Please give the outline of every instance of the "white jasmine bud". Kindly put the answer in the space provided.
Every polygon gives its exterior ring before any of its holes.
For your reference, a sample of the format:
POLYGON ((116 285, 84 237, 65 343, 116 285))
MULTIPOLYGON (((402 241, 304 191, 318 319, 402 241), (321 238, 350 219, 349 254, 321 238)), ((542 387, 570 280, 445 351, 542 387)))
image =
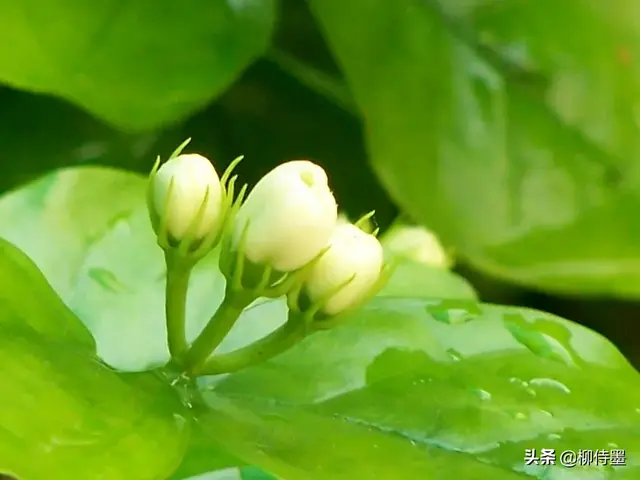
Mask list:
POLYGON ((170 238, 180 242, 187 234, 191 233, 194 240, 200 240, 214 233, 220 227, 221 221, 223 197, 223 190, 216 170, 208 159, 198 154, 182 154, 168 161, 161 166, 153 178, 152 193, 152 200, 155 215, 159 218, 164 218, 166 228, 170 238))
POLYGON ((359 304, 368 297, 372 290, 379 282, 384 265, 384 258, 382 246, 375 236, 367 233, 352 224, 340 223, 335 228, 329 240, 329 248, 316 262, 311 269, 305 283, 305 291, 311 303, 322 302, 321 310, 328 315, 336 315, 359 304))
POLYGON ((382 242, 385 248, 393 254, 399 256, 424 264, 436 267, 447 268, 450 266, 450 261, 444 249, 435 235, 427 229, 420 226, 411 226, 403 225, 398 227, 393 228, 383 236, 382 242))
POLYGON ((233 247, 237 248, 244 234, 243 253, 248 260, 256 264, 267 264, 277 271, 288 272, 299 269, 316 257, 326 245, 337 220, 337 204, 329 188, 327 175, 321 167, 309 161, 289 161, 278 166, 265 175, 254 187, 240 208, 235 220, 233 239, 233 247))

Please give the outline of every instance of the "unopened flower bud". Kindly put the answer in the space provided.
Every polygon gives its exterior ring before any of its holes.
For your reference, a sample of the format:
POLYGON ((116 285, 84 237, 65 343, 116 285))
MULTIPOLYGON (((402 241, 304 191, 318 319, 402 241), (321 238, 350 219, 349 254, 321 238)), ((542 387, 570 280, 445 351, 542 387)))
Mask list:
POLYGON ((383 236, 382 242, 385 248, 394 255, 406 258, 419 263, 436 267, 446 268, 450 266, 450 261, 444 249, 435 235, 427 229, 420 226, 413 226, 403 225, 398 227, 393 228, 383 236))
POLYGON ((233 247, 237 248, 244 234, 243 253, 248 260, 256 264, 267 264, 277 271, 288 272, 299 269, 316 257, 326 245, 337 220, 337 204, 329 188, 327 175, 321 167, 309 161, 300 161, 284 162, 265 175, 255 186, 239 209, 235 221, 233 240, 233 247))
POLYGON ((316 262, 311 269, 306 280, 305 290, 310 302, 323 302, 321 309, 326 315, 336 315, 348 309, 356 306, 369 295, 380 279, 384 264, 384 258, 382 246, 376 237, 363 231, 353 224, 340 223, 336 226, 329 241, 329 248, 316 262))
POLYGON ((198 154, 182 154, 164 163, 158 170, 153 179, 153 205, 156 215, 160 218, 166 217, 166 228, 170 238, 180 241, 190 232, 193 236, 193 240, 200 240, 213 233, 220 225, 223 195, 222 187, 216 170, 208 159, 198 154))

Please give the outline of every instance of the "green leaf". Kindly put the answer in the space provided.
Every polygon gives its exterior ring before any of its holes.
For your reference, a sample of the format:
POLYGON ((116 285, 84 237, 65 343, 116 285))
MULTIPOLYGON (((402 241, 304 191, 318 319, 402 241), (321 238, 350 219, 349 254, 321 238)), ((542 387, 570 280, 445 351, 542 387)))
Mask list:
POLYGON ((169 480, 208 480, 207 474, 214 480, 224 475, 229 475, 228 480, 232 480, 234 474, 240 475, 240 467, 247 463, 230 454, 220 447, 208 434, 199 422, 193 422, 188 446, 181 463, 177 470, 172 475, 169 480))
POLYGON ((434 229, 447 244, 454 244, 463 257, 488 273, 531 286, 567 293, 597 293, 628 297, 640 296, 640 233, 638 183, 631 163, 640 153, 640 132, 635 119, 640 82, 634 60, 640 53, 640 40, 632 2, 615 0, 612 6, 576 0, 565 1, 471 2, 357 0, 346 4, 337 0, 311 1, 311 6, 356 98, 366 125, 368 147, 374 167, 390 193, 411 216, 434 229), (577 29, 585 33, 577 38, 571 33, 577 29))
POLYGON ((166 478, 179 464, 188 436, 186 410, 175 391, 168 386, 167 381, 153 373, 137 374, 118 374, 97 360, 87 332, 76 317, 66 309, 28 258, 9 243, 0 241, 0 355, 3 360, 0 364, 0 396, 2 403, 0 410, 0 472, 14 475, 22 480, 36 480, 44 478, 80 478, 85 479, 122 478, 149 479, 166 478))
POLYGON ((0 223, 3 237, 20 247, 36 263, 47 279, 62 298, 66 300, 72 291, 77 271, 83 263, 88 250, 93 242, 134 207, 145 187, 145 180, 142 176, 102 167, 85 167, 77 169, 73 168, 56 171, 16 190, 0 197, 0 223))
MULTIPOLYGON (((144 203, 145 178, 111 169, 91 167, 59 171, 0 198, 0 226, 5 234, 28 251, 62 293, 65 301, 90 329, 95 336, 99 355, 111 365, 127 370, 141 370, 168 360, 163 315, 163 264, 161 250, 156 246, 144 203), (44 237, 50 240, 45 243, 35 241, 44 237)), ((197 266, 192 281, 188 312, 191 337, 196 333, 221 300, 224 280, 216 267, 216 251, 197 266)), ((185 458, 173 478, 179 479, 217 468, 233 467, 243 464, 223 450, 217 442, 196 426, 192 433, 185 458)), ((221 350, 229 350, 266 334, 278 326, 285 317, 286 307, 282 300, 257 303, 248 310, 223 344, 221 350)), ((436 271, 428 273, 434 285, 438 283, 436 271)), ((440 273, 443 277, 454 276, 443 269, 440 273)), ((252 471, 243 471, 243 478, 252 471)))
MULTIPOLYGON (((107 168, 83 167, 55 172, 25 187, 0 198, 0 227, 7 238, 18 245, 31 256, 66 303, 88 327, 96 339, 99 356, 110 365, 123 370, 143 370, 166 363, 169 358, 164 320, 164 263, 161 249, 157 246, 144 201, 146 179, 141 176, 107 168), (44 235, 50 240, 44 246, 40 240, 44 235)), ((474 298, 473 292, 464 280, 447 271, 401 265, 383 294, 392 296, 404 294, 438 297, 474 298), (406 285, 415 281, 423 282, 405 290, 406 285)), ((188 296, 188 338, 193 340, 221 302, 226 281, 217 268, 217 255, 214 251, 195 267, 188 296)), ((227 351, 259 338, 278 327, 286 316, 286 303, 281 300, 258 302, 244 313, 231 334, 221 346, 221 351, 227 351)))
POLYGON ((0 87, 0 102, 3 106, 0 118, 0 141, 4 160, 0 180, 0 191, 3 192, 30 181, 55 168, 78 164, 99 163, 124 166, 134 168, 143 165, 145 169, 151 170, 150 159, 158 152, 157 135, 126 135, 109 128, 86 113, 60 99, 30 94, 26 92, 0 87))
MULTIPOLYGON (((95 336, 98 346, 98 353, 109 365, 126 370, 143 370, 166 363, 169 359, 164 311, 165 268, 162 251, 157 245, 149 223, 147 211, 141 197, 136 203, 141 206, 122 218, 95 240, 87 251, 82 265, 74 272, 77 280, 67 301, 72 310, 82 319, 95 336)), ((194 268, 188 293, 187 324, 187 339, 192 342, 222 301, 226 283, 217 266, 217 252, 213 251, 194 268)), ((266 304, 257 318, 255 306, 245 311, 231 333, 220 346, 220 351, 227 351, 257 339, 278 327, 286 316, 286 303, 282 300, 265 302, 259 300, 255 305, 266 304)))
POLYGON ((382 478, 401 478, 410 473, 419 478, 517 478, 574 479, 589 478, 632 479, 640 474, 640 377, 613 345, 596 333, 571 322, 533 310, 485 305, 466 300, 436 300, 380 298, 353 316, 345 326, 311 336, 290 351, 262 365, 214 381, 206 394, 214 410, 205 421, 217 439, 235 455, 287 479, 353 478, 377 471, 382 478), (555 448, 558 455, 565 449, 626 449, 627 468, 571 469, 524 465, 525 449, 555 448))
POLYGON ((399 478, 405 475, 409 478, 441 478, 433 476, 446 473, 459 474, 464 478, 519 478, 517 474, 501 473, 498 468, 479 463, 472 465, 455 465, 457 453, 444 451, 439 455, 427 455, 428 447, 364 426, 327 415, 314 414, 306 409, 279 405, 266 401, 255 401, 235 398, 231 401, 217 398, 211 401, 213 411, 200 420, 209 427, 211 435, 218 438, 232 450, 288 480, 304 480, 370 478, 399 478))
POLYGON ((476 300, 477 296, 471 285, 463 278, 444 268, 430 266, 407 260, 397 260, 398 263, 389 281, 378 296, 413 298, 454 298, 476 300))
POLYGON ((241 468, 230 468, 208 472, 186 479, 181 478, 181 480, 277 480, 276 478, 255 467, 243 467, 241 468))
MULTIPOLYGON (((141 371, 166 363, 169 359, 164 318, 164 259, 152 230, 145 204, 146 177, 103 167, 82 167, 54 172, 20 189, 0 197, 0 226, 4 236, 24 250, 35 262, 65 302, 90 330, 96 340, 98 355, 111 366, 128 371, 141 371)), ((188 297, 188 339, 194 339, 222 300, 225 282, 217 267, 217 258, 215 250, 194 269, 188 297)), ((221 346, 221 351, 228 351, 263 336, 279 326, 285 318, 286 306, 284 300, 268 301, 260 312, 253 307, 246 311, 230 335, 221 346)))
POLYGON ((0 307, 6 312, 0 319, 0 323, 15 323, 20 326, 23 318, 29 320, 29 328, 45 337, 66 341, 77 342, 77 348, 89 351, 94 351, 95 347, 93 339, 88 331, 68 309, 52 289, 46 279, 31 260, 12 244, 0 238, 0 307), (32 300, 37 297, 37 301, 32 300))
POLYGON ((257 2, 219 1, 213 2, 201 0, 186 5, 165 0, 152 3, 136 0, 124 3, 106 0, 91 4, 76 0, 66 0, 52 5, 40 0, 0 5, 0 16, 8 27, 0 32, 0 43, 13 46, 0 52, 0 80, 13 87, 59 96, 78 104, 99 117, 124 129, 141 130, 165 125, 191 113, 223 91, 268 45, 275 18, 276 0, 265 0, 257 2))
MULTIPOLYGON (((255 465, 279 477, 290 479, 350 478, 375 472, 387 479, 414 473, 417 478, 437 478, 451 475, 463 478, 523 478, 526 473, 542 478, 541 468, 524 467, 524 449, 615 448, 626 448, 629 467, 615 470, 615 478, 634 478, 640 467, 640 377, 611 343, 589 330, 556 317, 531 310, 483 305, 451 294, 440 300, 381 297, 352 316, 344 326, 310 337, 290 351, 266 363, 232 375, 203 380, 203 393, 212 410, 198 413, 198 433, 193 434, 183 466, 187 475, 236 466, 234 462, 255 465)), ((142 369, 167 360, 163 315, 162 255, 154 240, 144 206, 144 179, 112 170, 80 168, 56 173, 0 199, 0 215, 18 219, 16 236, 28 242, 32 237, 57 239, 40 247, 39 260, 66 290, 63 298, 96 335, 98 352, 108 363, 124 369, 142 369), (73 260, 59 273, 51 262, 62 251, 73 260), (129 178, 129 205, 112 201, 129 178)), ((216 269, 214 252, 197 267, 189 300, 190 330, 193 334, 220 300, 224 280, 216 269)), ((287 307, 280 301, 258 302, 248 311, 223 348, 229 350, 267 333, 282 321, 287 307)), ((94 367, 117 378, 154 378, 153 374, 115 375, 98 364, 94 367)), ((567 478, 585 478, 586 469, 573 469, 567 478)), ((82 367, 60 365, 59 375, 82 367)), ((0 228, 10 233, 14 224, 2 222, 0 228)), ((546 478, 558 478, 560 470, 551 470, 546 478)), ((69 348, 66 355, 82 355, 69 348)), ((36 254, 37 246, 32 243, 28 248, 36 254)))

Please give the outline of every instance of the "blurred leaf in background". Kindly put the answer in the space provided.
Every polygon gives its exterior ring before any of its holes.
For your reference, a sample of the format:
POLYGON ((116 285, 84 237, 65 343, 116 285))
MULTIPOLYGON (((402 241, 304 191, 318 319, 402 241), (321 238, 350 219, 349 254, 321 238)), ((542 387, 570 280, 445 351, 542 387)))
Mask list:
POLYGON ((0 45, 11 46, 0 50, 0 80, 13 87, 63 97, 123 130, 147 130, 173 123, 201 108, 226 89, 251 62, 261 55, 269 44, 276 14, 276 0, 211 2, 203 0, 183 2, 134 0, 126 2, 103 0, 90 3, 74 0, 51 3, 41 0, 0 3, 0 16, 5 27, 0 34, 0 45))
POLYGON ((365 1, 342 2, 321 0, 310 2, 362 112, 373 167, 404 211, 433 228, 477 268, 519 283, 559 292, 637 297, 640 293, 640 221, 636 213, 640 207, 639 185, 636 172, 639 132, 635 117, 639 85, 635 59, 640 51, 639 33, 630 1, 621 0, 611 9, 590 1, 542 2, 536 1, 509 2, 365 1), (584 34, 576 37, 566 25, 577 25, 584 34))
POLYGON ((12 86, 63 97, 122 129, 173 127, 144 134, 122 134, 62 102, 9 89, 2 90, 1 134, 8 146, 3 152, 10 175, 2 177, 8 188, 58 164, 101 163, 145 171, 152 153, 183 136, 195 136, 193 145, 222 166, 241 152, 248 156, 242 171, 251 183, 278 161, 306 157, 324 164, 333 173, 339 198, 355 216, 375 206, 383 227, 391 223, 396 212, 368 166, 363 141, 367 144, 375 170, 403 211, 430 225, 478 269, 508 280, 557 292, 636 297, 637 279, 636 184, 633 163, 636 136, 632 99, 635 88, 633 15, 629 1, 617 0, 618 8, 603 12, 592 2, 566 1, 553 19, 538 13, 546 10, 531 0, 508 6, 503 2, 412 2, 349 4, 354 15, 342 14, 342 5, 328 1, 312 7, 324 38, 301 2, 282 1, 278 30, 273 31, 278 6, 271 2, 230 2, 178 12, 166 11, 147 16, 141 1, 118 10, 106 2, 89 15, 83 5, 57 6, 56 21, 41 27, 51 7, 38 9, 25 1, 8 8, 4 18, 17 18, 2 35, 27 45, 18 58, 12 48, 0 55, 0 74, 12 86), (564 33, 563 24, 580 20, 590 34, 578 43, 564 33), (190 24, 189 36, 175 43, 160 26, 170 17, 173 32, 190 24), (63 18, 97 18, 71 34, 62 30, 63 18), (108 118, 89 98, 119 111, 124 123, 108 118), (196 107, 175 92, 202 94, 196 107), (142 128, 125 124, 138 121, 129 110, 152 122, 142 128), (346 86, 325 43, 325 37, 346 76, 346 86), (171 55, 164 44, 178 45, 183 55, 171 55), (172 113, 164 102, 173 102, 186 110, 172 113), (352 23, 348 18, 365 15, 367 21, 352 23), (93 48, 102 53, 77 60, 93 48), (263 53, 265 58, 241 75, 263 53))

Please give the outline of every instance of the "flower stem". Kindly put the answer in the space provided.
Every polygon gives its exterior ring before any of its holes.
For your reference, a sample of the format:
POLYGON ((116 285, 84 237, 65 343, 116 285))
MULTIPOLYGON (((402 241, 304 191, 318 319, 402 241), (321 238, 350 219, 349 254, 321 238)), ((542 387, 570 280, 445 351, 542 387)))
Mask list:
POLYGON ((173 360, 179 363, 182 356, 186 351, 188 346, 186 338, 186 307, 188 286, 192 268, 191 264, 170 251, 166 251, 165 258, 167 269, 165 299, 165 310, 167 333, 169 350, 173 360))
POLYGON ((286 53, 280 50, 272 49, 266 52, 266 59, 277 65, 286 73, 297 80, 303 85, 313 91, 323 96, 334 104, 355 116, 360 116, 359 111, 347 87, 337 79, 330 75, 322 72, 286 53))
POLYGON ((253 300, 253 298, 245 295, 236 295, 228 290, 224 299, 215 313, 193 343, 187 352, 184 359, 183 366, 185 372, 190 375, 195 374, 215 349, 219 346, 230 331, 243 311, 253 300))
POLYGON ((210 357, 195 373, 198 375, 213 375, 234 372, 262 362, 274 357, 289 349, 301 340, 307 335, 307 330, 306 326, 303 322, 288 320, 284 324, 267 336, 251 344, 237 350, 231 352, 210 357))

